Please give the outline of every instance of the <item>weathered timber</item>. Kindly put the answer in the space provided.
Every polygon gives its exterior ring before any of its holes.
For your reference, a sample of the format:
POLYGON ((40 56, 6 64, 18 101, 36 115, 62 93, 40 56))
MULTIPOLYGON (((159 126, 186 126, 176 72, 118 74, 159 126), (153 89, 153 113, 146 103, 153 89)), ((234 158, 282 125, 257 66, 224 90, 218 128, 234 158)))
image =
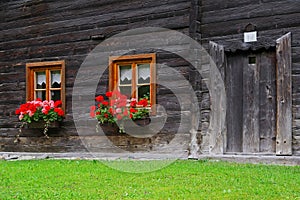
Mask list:
POLYGON ((226 120, 227 128, 227 145, 226 152, 242 152, 243 150, 242 140, 243 138, 242 134, 243 130, 242 123, 243 125, 243 68, 241 67, 243 63, 243 57, 237 57, 228 55, 227 59, 228 59, 227 63, 227 67, 225 73, 225 81, 227 96, 227 116, 226 120))
POLYGON ((256 64, 248 64, 248 56, 243 56, 241 59, 241 63, 238 64, 237 67, 243 66, 243 84, 242 82, 243 88, 243 107, 242 105, 243 113, 243 131, 242 136, 243 140, 243 152, 248 153, 252 153, 259 152, 259 110, 260 112, 259 103, 259 76, 260 64, 254 63, 256 64))
POLYGON ((209 51, 212 58, 211 62, 210 75, 208 84, 210 89, 211 103, 212 104, 211 109, 212 111, 210 121, 211 119, 211 123, 209 128, 210 138, 210 153, 217 154, 222 154, 224 151, 224 143, 225 145, 224 138, 225 128, 226 106, 226 98, 224 84, 222 76, 220 72, 221 69, 224 69, 225 61, 225 54, 223 46, 221 46, 213 42, 210 42, 210 47, 209 51))
POLYGON ((277 40, 276 59, 277 57, 277 70, 276 74, 277 78, 277 128, 276 149, 276 155, 292 155, 292 97, 291 74, 291 33, 288 33, 277 40))
POLYGON ((260 84, 259 93, 260 101, 259 99, 260 104, 259 106, 260 110, 259 115, 259 125, 260 143, 259 152, 266 152, 271 153, 275 152, 276 125, 276 66, 276 56, 274 52, 266 52, 261 55, 257 56, 260 60, 260 84))

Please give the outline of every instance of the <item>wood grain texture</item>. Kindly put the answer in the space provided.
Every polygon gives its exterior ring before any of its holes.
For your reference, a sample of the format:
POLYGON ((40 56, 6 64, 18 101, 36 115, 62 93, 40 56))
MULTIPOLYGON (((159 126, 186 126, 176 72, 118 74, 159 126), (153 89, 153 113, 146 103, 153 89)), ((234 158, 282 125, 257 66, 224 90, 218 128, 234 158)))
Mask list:
POLYGON ((243 111, 243 131, 242 136, 243 140, 243 153, 252 153, 259 152, 259 114, 260 110, 259 103, 259 77, 260 63, 248 64, 248 57, 243 55, 242 62, 236 67, 243 67, 243 106, 242 105, 243 111))
POLYGON ((211 99, 211 111, 209 133, 209 149, 210 153, 215 154, 220 154, 224 153, 224 148, 226 143, 224 139, 225 134, 226 130, 225 129, 226 105, 226 98, 224 84, 223 79, 219 69, 224 69, 225 63, 225 54, 223 46, 221 46, 213 42, 210 42, 210 47, 209 52, 211 57, 209 82, 208 83, 210 89, 211 89, 210 93, 211 99))
POLYGON ((288 33, 280 38, 276 41, 277 45, 276 53, 277 63, 277 73, 276 71, 277 79, 277 127, 276 148, 276 155, 292 155, 292 97, 291 74, 291 69, 292 65, 291 58, 291 33, 288 33))

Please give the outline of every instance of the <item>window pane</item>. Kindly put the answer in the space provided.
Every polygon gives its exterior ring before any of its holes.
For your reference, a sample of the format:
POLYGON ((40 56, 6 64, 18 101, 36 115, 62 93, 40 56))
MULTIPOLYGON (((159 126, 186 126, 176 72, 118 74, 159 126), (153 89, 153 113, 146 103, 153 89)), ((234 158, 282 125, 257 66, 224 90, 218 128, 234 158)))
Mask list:
POLYGON ((59 90, 52 90, 51 93, 51 100, 56 101, 57 100, 61 100, 61 91, 59 90))
POLYGON ((120 86, 120 92, 125 95, 129 98, 130 98, 132 93, 131 90, 131 86, 120 86))
POLYGON ((43 101, 46 100, 46 91, 36 91, 36 99, 39 98, 43 101))
POLYGON ((120 81, 120 85, 123 84, 131 84, 132 78, 132 72, 131 65, 126 65, 128 66, 119 66, 119 70, 120 74, 119 73, 120 81))
POLYGON ((138 67, 138 83, 141 84, 146 83, 150 83, 150 64, 139 64, 137 65, 138 67))
POLYGON ((60 88, 61 86, 61 74, 60 70, 56 70, 58 71, 51 71, 51 88, 60 88))
POLYGON ((150 98, 150 85, 146 85, 144 86, 139 86, 138 89, 138 99, 146 97, 148 97, 149 100, 150 98))
POLYGON ((35 72, 36 76, 36 82, 35 80, 36 85, 36 89, 45 89, 46 87, 46 75, 45 71, 41 72, 35 72))

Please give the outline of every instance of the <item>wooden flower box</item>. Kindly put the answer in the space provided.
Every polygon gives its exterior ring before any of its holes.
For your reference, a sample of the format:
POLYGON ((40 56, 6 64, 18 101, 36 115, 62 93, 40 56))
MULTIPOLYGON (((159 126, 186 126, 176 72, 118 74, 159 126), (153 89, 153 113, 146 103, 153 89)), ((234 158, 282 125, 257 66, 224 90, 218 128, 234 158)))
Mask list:
MULTIPOLYGON (((44 121, 37 121, 32 122, 28 124, 27 123, 27 128, 36 129, 44 129, 45 127, 46 122, 44 121)), ((51 121, 48 127, 49 128, 60 128, 60 122, 56 121, 52 122, 51 121)))

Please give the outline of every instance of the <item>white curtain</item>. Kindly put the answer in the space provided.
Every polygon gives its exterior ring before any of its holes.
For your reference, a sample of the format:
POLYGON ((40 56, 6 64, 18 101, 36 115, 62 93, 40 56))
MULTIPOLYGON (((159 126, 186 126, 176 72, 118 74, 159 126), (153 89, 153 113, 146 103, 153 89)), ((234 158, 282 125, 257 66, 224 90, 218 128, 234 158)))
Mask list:
POLYGON ((51 80, 52 84, 56 82, 59 84, 60 84, 61 80, 60 71, 51 71, 51 80))
POLYGON ((123 81, 127 78, 128 80, 132 80, 132 75, 131 66, 130 68, 128 67, 120 67, 120 80, 123 81))
POLYGON ((141 64, 139 65, 138 66, 138 79, 142 78, 144 81, 148 78, 150 78, 150 68, 149 64, 141 64))
POLYGON ((36 84, 38 85, 42 85, 42 83, 46 83, 46 76, 45 72, 36 72, 36 84))

